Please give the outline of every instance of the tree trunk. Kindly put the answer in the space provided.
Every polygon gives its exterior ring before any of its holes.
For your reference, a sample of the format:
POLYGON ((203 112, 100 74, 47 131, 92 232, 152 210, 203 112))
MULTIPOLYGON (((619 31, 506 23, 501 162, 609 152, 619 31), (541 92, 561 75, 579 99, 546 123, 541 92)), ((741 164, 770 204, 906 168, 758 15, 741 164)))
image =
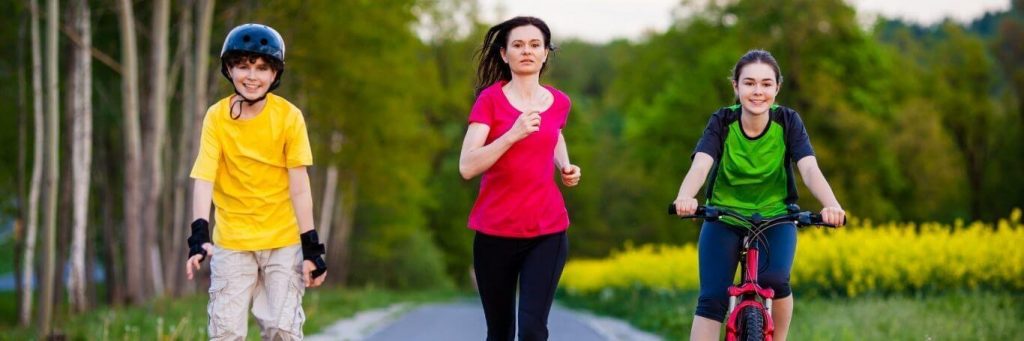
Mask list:
POLYGON ((122 55, 122 111, 124 122, 125 174, 124 201, 124 224, 127 296, 132 303, 141 303, 146 299, 144 288, 144 259, 141 221, 140 217, 142 201, 141 172, 142 168, 139 117, 139 103, 136 36, 132 2, 128 0, 118 0, 118 5, 122 55))
MULTIPOLYGON (((333 213, 335 212, 335 201, 337 194, 338 166, 332 161, 326 170, 323 198, 321 208, 321 217, 318 229, 321 240, 329 241, 332 230, 333 213)), ((332 159, 340 152, 343 140, 343 134, 335 130, 332 134, 330 149, 332 159)))
MULTIPOLYGON (((182 57, 182 79, 181 122, 178 143, 173 185, 173 196, 172 223, 169 229, 172 233, 165 258, 171 265, 180 260, 184 260, 186 255, 184 241, 190 233, 186 225, 189 220, 185 209, 188 205, 186 201, 186 192, 188 185, 188 176, 190 169, 191 151, 193 123, 193 115, 195 96, 194 53, 192 53, 192 34, 193 20, 192 11, 193 5, 191 1, 187 1, 181 8, 178 37, 179 41, 178 52, 182 57)), ((182 294, 185 286, 181 282, 183 278, 180 267, 167 266, 165 273, 165 277, 172 286, 171 293, 175 296, 182 294)))
POLYGON ((347 179, 342 186, 336 207, 337 211, 337 218, 334 222, 333 232, 327 248, 328 255, 331 260, 331 275, 327 280, 334 284, 342 285, 346 285, 350 267, 350 259, 351 251, 349 246, 351 234, 353 229, 355 201, 356 193, 356 180, 353 175, 349 174, 343 178, 347 179))
MULTIPOLYGON (((102 215, 102 232, 105 236, 103 245, 105 269, 108 303, 118 307, 126 301, 127 288, 125 279, 123 243, 123 235, 118 229, 113 204, 101 205, 102 215)), ((103 194, 99 197, 114 198, 119 190, 110 175, 114 173, 116 163, 113 161, 115 150, 110 142, 110 136, 106 136, 101 140, 103 144, 98 148, 100 157, 97 164, 107 168, 103 171, 97 173, 96 180, 103 194)))
POLYGON ((163 153, 166 130, 168 51, 168 39, 170 4, 168 0, 155 0, 153 4, 153 17, 151 53, 151 70, 147 78, 151 81, 148 108, 148 124, 144 135, 146 153, 142 154, 146 168, 142 174, 146 179, 144 202, 141 206, 142 212, 141 226, 145 240, 151 283, 150 289, 159 297, 165 293, 160 250, 156 231, 163 230, 158 228, 158 215, 163 182, 163 153))
POLYGON ((71 271, 68 283, 69 298, 74 312, 84 312, 89 308, 86 293, 87 277, 85 259, 89 198, 92 145, 91 58, 90 54, 91 44, 90 9, 87 0, 77 0, 74 13, 74 24, 82 40, 82 45, 74 47, 73 62, 74 67, 70 87, 72 122, 72 143, 73 213, 73 233, 70 254, 71 271))
POLYGON ((47 47, 46 52, 47 120, 46 146, 47 150, 46 161, 46 185, 47 189, 45 213, 44 220, 45 236, 45 258, 41 282, 40 319, 38 326, 39 336, 48 336, 51 332, 54 298, 54 280, 56 272, 56 222, 58 192, 59 146, 59 134, 58 67, 58 44, 57 40, 59 21, 57 0, 47 0, 47 47))
POLYGON ((30 12, 30 29, 32 72, 34 131, 33 158, 33 166, 26 218, 27 223, 22 261, 21 286, 24 291, 21 299, 19 323, 26 328, 31 323, 33 296, 34 291, 33 287, 35 246, 38 228, 39 202, 43 164, 43 148, 44 128, 42 74, 39 23, 39 9, 36 0, 30 0, 29 4, 30 12))

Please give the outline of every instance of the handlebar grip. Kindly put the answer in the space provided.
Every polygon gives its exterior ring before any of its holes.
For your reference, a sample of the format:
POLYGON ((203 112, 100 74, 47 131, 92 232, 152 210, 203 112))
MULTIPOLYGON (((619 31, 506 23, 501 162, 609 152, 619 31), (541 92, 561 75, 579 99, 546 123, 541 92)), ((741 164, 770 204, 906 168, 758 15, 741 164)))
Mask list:
MULTIPOLYGON (((825 223, 821 214, 817 213, 811 213, 810 216, 810 225, 817 225, 830 227, 834 228, 839 226, 837 226, 832 224, 825 223)), ((847 223, 847 218, 844 216, 843 224, 841 225, 846 225, 847 223)))
MULTIPOLYGON (((692 215, 681 216, 680 219, 690 219, 695 218, 700 219, 707 218, 706 206, 700 206, 700 204, 692 215)), ((677 209, 675 203, 668 205, 668 215, 677 215, 677 209)))

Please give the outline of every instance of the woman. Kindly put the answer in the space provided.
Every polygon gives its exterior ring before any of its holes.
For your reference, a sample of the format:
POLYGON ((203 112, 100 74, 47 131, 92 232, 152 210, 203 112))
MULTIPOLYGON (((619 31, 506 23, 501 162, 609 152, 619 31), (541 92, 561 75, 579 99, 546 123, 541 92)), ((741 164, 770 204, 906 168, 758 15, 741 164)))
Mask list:
POLYGON ((539 81, 552 47, 550 30, 542 20, 532 17, 515 17, 489 29, 480 52, 476 89, 478 97, 472 109, 460 157, 460 174, 467 180, 482 174, 479 195, 470 215, 468 226, 477 232, 474 241, 474 269, 487 323, 487 340, 514 340, 516 332, 516 295, 518 283, 519 299, 518 308, 519 340, 546 340, 548 336, 547 320, 557 284, 566 260, 568 244, 566 234, 569 222, 563 198, 552 176, 557 167, 564 185, 571 187, 578 184, 581 172, 579 167, 570 163, 562 132, 571 106, 569 98, 555 87, 541 85, 539 81))
MULTIPOLYGON (((708 205, 727 208, 745 215, 756 213, 768 217, 786 214, 786 206, 797 199, 792 163, 796 163, 805 184, 824 207, 821 212, 825 222, 838 226, 843 223, 845 214, 818 166, 808 136, 798 113, 791 109, 773 104, 783 81, 778 64, 771 54, 762 50, 753 50, 742 56, 733 69, 732 82, 738 104, 718 110, 713 114, 695 150, 691 167, 684 179, 674 203, 680 216, 693 214, 698 206, 695 196, 707 178, 709 185, 706 195, 708 205)), ((717 222, 704 222, 698 242, 700 277, 700 295, 691 331, 691 340, 717 340, 728 302, 727 288, 732 284, 738 262, 738 251, 743 235, 739 227, 725 219, 717 222)), ((766 256, 761 258, 759 282, 775 290, 772 308, 775 325, 774 340, 785 340, 792 314, 793 302, 789 281, 796 244, 796 225, 788 224, 766 230, 766 256)))

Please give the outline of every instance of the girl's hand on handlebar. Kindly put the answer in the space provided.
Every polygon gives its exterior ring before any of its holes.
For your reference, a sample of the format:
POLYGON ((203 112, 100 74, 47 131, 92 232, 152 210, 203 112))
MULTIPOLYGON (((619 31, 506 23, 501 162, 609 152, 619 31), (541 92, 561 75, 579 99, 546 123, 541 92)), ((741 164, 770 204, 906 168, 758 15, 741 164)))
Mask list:
POLYGON ((837 206, 829 206, 822 209, 821 212, 822 220, 827 223, 833 225, 837 227, 841 227, 845 221, 845 211, 841 208, 837 206))
POLYGON ((693 215, 696 211, 698 206, 698 201, 694 198, 677 198, 674 202, 676 209, 676 214, 679 216, 693 215))

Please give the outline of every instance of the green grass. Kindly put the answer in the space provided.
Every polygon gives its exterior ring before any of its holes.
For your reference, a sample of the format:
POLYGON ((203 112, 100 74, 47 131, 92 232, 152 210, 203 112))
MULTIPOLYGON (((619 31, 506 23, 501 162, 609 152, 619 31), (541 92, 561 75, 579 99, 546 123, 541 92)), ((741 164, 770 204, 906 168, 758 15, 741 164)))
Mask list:
MULTIPOLYGON (((978 340, 1019 339, 1024 333, 1024 307, 1021 303, 1024 293, 959 292, 922 296, 906 296, 851 298, 797 298, 790 334, 790 339, 801 340, 978 340)), ((561 293, 559 299, 567 306, 589 310, 595 313, 622 318, 639 328, 661 335, 671 340, 687 339, 696 302, 696 293, 653 292, 645 289, 628 291, 611 291, 585 296, 571 296, 561 293)))
MULTIPOLYGON (((55 319, 55 327, 71 340, 206 340, 207 308, 208 295, 198 295, 184 298, 158 300, 139 307, 102 307, 80 315, 63 314, 55 319)), ((304 298, 304 307, 307 319, 303 329, 310 336, 339 319, 349 317, 362 310, 384 307, 397 302, 408 302, 419 303, 452 299, 462 294, 454 291, 431 291, 397 292, 371 288, 358 289, 318 289, 308 290, 304 298)), ((5 303, 0 306, 0 340, 29 340, 38 338, 33 329, 15 328, 17 320, 14 304, 16 297, 11 293, 3 293, 0 297, 4 302, 11 302, 10 307, 5 303)), ((250 315, 248 340, 259 340, 258 327, 250 315)))

